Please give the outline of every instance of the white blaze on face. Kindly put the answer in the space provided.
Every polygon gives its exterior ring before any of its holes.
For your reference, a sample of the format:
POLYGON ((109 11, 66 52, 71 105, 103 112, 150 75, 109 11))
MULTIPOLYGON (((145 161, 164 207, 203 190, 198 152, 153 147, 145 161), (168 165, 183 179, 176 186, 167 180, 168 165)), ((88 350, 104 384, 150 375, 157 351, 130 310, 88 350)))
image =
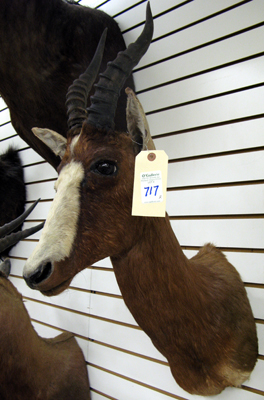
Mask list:
POLYGON ((24 266, 24 275, 28 275, 38 268, 38 266, 46 262, 57 262, 69 257, 76 235, 78 219, 80 211, 80 186, 84 176, 84 170, 82 164, 71 160, 62 170, 55 184, 56 194, 53 201, 38 244, 24 266))
POLYGON ((74 150, 77 143, 80 137, 80 134, 74 137, 73 138, 71 142, 70 147, 71 154, 73 157, 74 153, 74 150))

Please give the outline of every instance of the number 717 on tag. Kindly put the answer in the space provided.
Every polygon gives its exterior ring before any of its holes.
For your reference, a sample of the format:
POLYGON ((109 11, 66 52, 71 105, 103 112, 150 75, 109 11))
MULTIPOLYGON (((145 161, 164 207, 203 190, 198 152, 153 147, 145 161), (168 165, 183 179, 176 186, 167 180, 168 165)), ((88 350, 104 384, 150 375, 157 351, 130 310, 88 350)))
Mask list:
POLYGON ((158 203, 163 201, 162 182, 161 171, 151 171, 153 172, 149 172, 141 173, 140 179, 141 181, 141 196, 142 202, 143 204, 150 203, 158 203))

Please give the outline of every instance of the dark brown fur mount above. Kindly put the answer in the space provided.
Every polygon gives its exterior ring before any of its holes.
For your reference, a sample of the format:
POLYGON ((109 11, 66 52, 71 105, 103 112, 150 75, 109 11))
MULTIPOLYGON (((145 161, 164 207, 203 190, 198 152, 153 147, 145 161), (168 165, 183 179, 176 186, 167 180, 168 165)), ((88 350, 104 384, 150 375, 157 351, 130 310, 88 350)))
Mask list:
MULTIPOLYGON (((100 72, 106 68, 107 62, 113 59, 117 52, 126 49, 123 37, 115 20, 102 11, 61 0, 0 0, 0 93, 10 110, 11 121, 19 136, 55 168, 57 168, 60 160, 48 147, 32 134, 31 128, 37 126, 58 131, 65 137, 67 133, 67 114, 65 104, 65 98, 69 86, 86 68, 93 56, 99 40, 104 29, 108 28, 107 41, 100 72)), ((115 119, 117 128, 122 131, 126 129, 125 113, 126 97, 124 90, 122 90, 115 119)), ((131 74, 128 78, 127 85, 133 88, 133 80, 131 74)))

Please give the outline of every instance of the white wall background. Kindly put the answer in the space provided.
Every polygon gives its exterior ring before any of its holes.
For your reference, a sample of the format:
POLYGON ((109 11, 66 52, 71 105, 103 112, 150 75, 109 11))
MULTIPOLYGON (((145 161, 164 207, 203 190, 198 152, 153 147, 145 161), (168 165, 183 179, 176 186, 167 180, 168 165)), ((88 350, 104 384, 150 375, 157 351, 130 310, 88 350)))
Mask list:
MULTIPOLYGON (((164 149, 169 156, 169 166, 167 208, 173 228, 186 254, 191 257, 205 242, 210 241, 222 249, 241 274, 245 284, 257 324, 259 343, 259 359, 251 378, 241 389, 228 388, 217 397, 223 400, 260 400, 264 395, 264 140, 264 0, 239 1, 235 0, 151 0, 155 29, 154 38, 149 50, 135 70, 134 75, 138 95, 145 109, 157 149, 164 149)), ((80 273, 73 281, 69 290, 54 298, 47 298, 27 287, 22 278, 23 265, 35 246, 40 232, 21 242, 12 250, 12 281, 22 293, 34 326, 40 335, 48 337, 67 329, 75 334, 87 361, 93 400, 117 399, 122 400, 149 400, 194 399, 175 383, 165 360, 138 326, 124 304, 109 259, 104 260, 80 273)), ((11 143, 19 147, 24 166, 28 206, 40 196, 42 200, 24 227, 45 219, 54 195, 53 186, 57 173, 19 138, 10 123, 9 111, 0 98, 0 152, 4 151, 11 143)), ((109 0, 102 4, 102 0, 81 0, 79 4, 96 7, 107 12, 117 20, 128 44, 135 39, 141 31, 145 15, 146 0, 109 0)))

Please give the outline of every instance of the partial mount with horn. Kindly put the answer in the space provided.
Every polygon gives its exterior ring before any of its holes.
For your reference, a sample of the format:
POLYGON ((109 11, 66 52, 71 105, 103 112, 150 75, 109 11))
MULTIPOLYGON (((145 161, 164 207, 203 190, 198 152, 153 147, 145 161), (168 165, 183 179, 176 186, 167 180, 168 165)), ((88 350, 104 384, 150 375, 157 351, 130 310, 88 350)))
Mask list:
MULTIPOLYGON (((14 233, 12 233, 15 229, 21 225, 36 206, 40 199, 38 199, 22 214, 17 218, 10 222, 0 227, 0 254, 6 249, 16 244, 21 240, 26 238, 42 229, 44 225, 44 222, 39 224, 36 226, 14 233)), ((4 266, 1 267, 6 270, 6 274, 8 277, 10 267, 10 263, 8 258, 3 261, 4 266)))

